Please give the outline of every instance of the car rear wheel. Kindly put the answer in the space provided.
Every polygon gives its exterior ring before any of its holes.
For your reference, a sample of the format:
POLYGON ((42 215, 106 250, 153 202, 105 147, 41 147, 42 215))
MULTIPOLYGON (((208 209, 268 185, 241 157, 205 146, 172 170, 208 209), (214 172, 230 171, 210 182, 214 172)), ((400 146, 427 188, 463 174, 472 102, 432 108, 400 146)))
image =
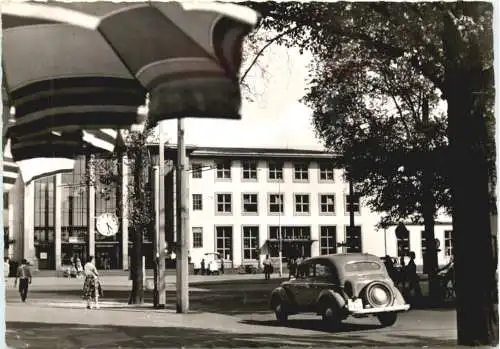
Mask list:
POLYGON ((340 310, 338 306, 334 301, 330 300, 326 300, 321 302, 320 306, 322 318, 325 326, 329 329, 332 330, 336 329, 340 326, 342 319, 340 315, 340 310))
POLYGON ((285 304, 280 300, 275 303, 274 309, 276 318, 278 322, 282 323, 287 321, 288 319, 288 313, 287 313, 285 304))
POLYGON ((385 327, 389 327, 394 325, 396 323, 397 319, 397 313, 395 312, 389 312, 385 313, 382 313, 377 315, 377 317, 381 325, 385 327))

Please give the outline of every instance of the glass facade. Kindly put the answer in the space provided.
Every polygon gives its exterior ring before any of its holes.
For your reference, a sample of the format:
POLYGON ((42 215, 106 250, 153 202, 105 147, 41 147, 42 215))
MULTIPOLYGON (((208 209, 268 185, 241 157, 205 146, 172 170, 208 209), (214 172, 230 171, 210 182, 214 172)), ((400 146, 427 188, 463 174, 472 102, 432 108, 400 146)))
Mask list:
MULTIPOLYGON (((55 175, 34 180, 34 235, 35 251, 40 269, 55 269, 62 266, 56 266, 55 246, 56 224, 56 189, 60 194, 60 200, 58 204, 60 209, 61 249, 61 264, 66 265, 71 262, 74 257, 78 256, 83 262, 93 253, 96 258, 96 264, 99 269, 122 269, 122 253, 121 242, 122 238, 121 225, 116 235, 108 237, 99 234, 95 227, 96 221, 89 222, 89 187, 87 179, 87 168, 88 160, 84 155, 76 159, 74 171, 60 174, 60 181, 59 188, 56 188, 56 179, 55 175), (95 237, 95 251, 89 251, 89 229, 91 224, 94 225, 95 237)), ((121 223, 119 194, 120 186, 115 181, 108 185, 96 183, 95 190, 94 217, 96 218, 103 213, 116 213, 121 223)), ((113 171, 113 178, 121 178, 120 170, 116 160, 110 160, 105 169, 113 171)), ((109 160, 100 159, 99 162, 104 162, 109 160)))
POLYGON ((50 176, 34 181, 34 193, 35 197, 34 208, 34 238, 35 254, 38 259, 40 269, 55 269, 55 176, 50 176))
POLYGON ((61 258, 63 266, 71 262, 71 259, 77 256, 84 262, 88 257, 88 250, 87 245, 89 240, 88 231, 88 189, 86 183, 86 160, 83 156, 76 159, 75 167, 73 172, 61 174, 61 258))

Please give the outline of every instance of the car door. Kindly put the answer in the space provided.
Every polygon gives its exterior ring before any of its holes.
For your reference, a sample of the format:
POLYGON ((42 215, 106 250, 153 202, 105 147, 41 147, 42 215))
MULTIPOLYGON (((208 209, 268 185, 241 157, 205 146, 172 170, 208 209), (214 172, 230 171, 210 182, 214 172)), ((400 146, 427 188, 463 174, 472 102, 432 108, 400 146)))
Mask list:
POLYGON ((296 293, 296 300, 297 304, 302 311, 310 310, 315 301, 314 296, 314 287, 313 287, 315 275, 314 262, 304 262, 299 267, 299 271, 297 280, 296 293))
POLYGON ((321 292, 326 289, 338 290, 338 277, 334 268, 332 268, 330 264, 325 261, 319 261, 314 265, 315 271, 315 276, 312 289, 313 296, 315 301, 317 300, 321 292))

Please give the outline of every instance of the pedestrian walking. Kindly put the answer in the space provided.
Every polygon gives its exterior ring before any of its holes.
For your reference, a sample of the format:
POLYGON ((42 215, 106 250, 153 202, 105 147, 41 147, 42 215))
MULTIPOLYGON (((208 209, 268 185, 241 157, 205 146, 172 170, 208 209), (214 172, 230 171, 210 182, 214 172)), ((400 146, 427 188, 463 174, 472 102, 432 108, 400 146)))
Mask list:
POLYGON ((221 274, 224 274, 225 267, 224 262, 224 257, 220 257, 221 262, 221 266, 220 270, 221 274))
POLYGON ((78 255, 75 255, 74 258, 74 263, 76 271, 76 277, 78 278, 82 278, 83 276, 83 268, 81 260, 78 255))
POLYGON ((291 277, 296 277, 297 269, 296 259, 293 256, 289 261, 289 268, 288 266, 289 272, 289 279, 293 278, 291 277))
POLYGON ((28 285, 31 284, 32 280, 31 270, 28 263, 26 259, 22 259, 21 265, 17 268, 16 278, 14 283, 14 287, 16 287, 17 281, 19 278, 19 290, 22 302, 25 302, 28 294, 28 285))
POLYGON ((201 261, 201 275, 205 275, 206 270, 205 269, 205 260, 204 257, 201 261))
POLYGON ((420 300, 422 295, 419 281, 419 277, 417 273, 416 265, 414 260, 415 258, 415 254, 412 250, 409 254, 410 259, 405 267, 405 292, 407 297, 413 301, 420 300))
POLYGON ((270 275, 272 271, 272 263, 270 259, 268 254, 267 253, 266 258, 263 263, 264 267, 265 280, 269 280, 270 279, 270 275))
POLYGON ((5 283, 7 283, 8 278, 10 274, 10 262, 9 257, 4 257, 4 277, 5 283))
POLYGON ((95 304, 95 308, 99 310, 99 297, 102 296, 102 290, 99 279, 99 274, 95 265, 95 259, 92 255, 87 262, 84 267, 84 271, 85 279, 83 287, 83 297, 87 303, 87 309, 91 309, 91 300, 93 299, 95 304))

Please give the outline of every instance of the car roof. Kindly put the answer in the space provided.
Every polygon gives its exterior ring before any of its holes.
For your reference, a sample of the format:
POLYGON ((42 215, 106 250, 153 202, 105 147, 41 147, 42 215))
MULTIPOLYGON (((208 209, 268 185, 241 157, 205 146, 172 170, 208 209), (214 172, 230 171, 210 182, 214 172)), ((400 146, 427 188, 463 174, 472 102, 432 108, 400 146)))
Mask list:
POLYGON ((335 254, 323 255, 306 259, 304 262, 318 260, 328 260, 336 264, 344 264, 349 262, 364 261, 376 261, 380 263, 380 258, 374 255, 366 253, 338 253, 340 254, 335 254))

